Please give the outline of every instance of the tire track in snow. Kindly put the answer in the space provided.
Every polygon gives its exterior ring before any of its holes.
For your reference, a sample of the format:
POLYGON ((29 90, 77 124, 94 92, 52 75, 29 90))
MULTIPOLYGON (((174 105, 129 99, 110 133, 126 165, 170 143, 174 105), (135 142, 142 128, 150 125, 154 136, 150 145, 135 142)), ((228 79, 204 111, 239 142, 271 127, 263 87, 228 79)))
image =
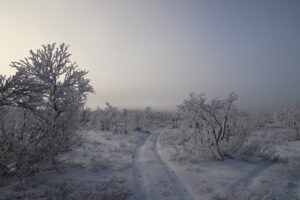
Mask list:
POLYGON ((158 149, 158 138, 161 133, 161 127, 152 133, 144 136, 135 149, 133 154, 132 161, 132 186, 133 194, 130 199, 133 200, 142 200, 146 199, 153 200, 189 200, 193 199, 179 179, 170 168, 163 160, 159 154, 158 149))
POLYGON ((153 140, 152 150, 157 160, 164 170, 167 177, 168 177, 169 181, 172 185, 174 189, 174 191, 180 199, 181 200, 191 200, 193 199, 191 195, 189 194, 187 189, 185 189, 184 185, 170 168, 163 160, 160 155, 158 151, 158 139, 162 129, 158 129, 157 132, 159 133, 154 133, 153 140))
POLYGON ((134 151, 132 158, 132 181, 133 195, 131 199, 134 200, 138 200, 145 199, 145 194, 143 182, 141 179, 142 179, 142 174, 139 161, 138 160, 139 153, 141 148, 145 143, 147 139, 148 139, 150 135, 148 134, 146 134, 141 140, 135 148, 134 151))

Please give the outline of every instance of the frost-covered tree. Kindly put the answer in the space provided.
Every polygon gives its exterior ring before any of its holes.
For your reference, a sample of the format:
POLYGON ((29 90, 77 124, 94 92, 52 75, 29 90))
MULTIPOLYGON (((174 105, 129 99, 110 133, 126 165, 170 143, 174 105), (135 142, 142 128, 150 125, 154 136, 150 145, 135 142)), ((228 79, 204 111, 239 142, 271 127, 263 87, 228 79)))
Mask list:
POLYGON ((117 119, 119 114, 118 108, 113 106, 109 103, 107 101, 105 109, 106 121, 106 125, 105 123, 106 130, 112 130, 116 123, 117 123, 117 119))
POLYGON ((300 113, 299 113, 296 105, 292 105, 290 108, 286 109, 286 123, 289 127, 294 129, 296 133, 297 137, 297 139, 300 139, 299 127, 300 117, 300 113))
POLYGON ((180 112, 175 112, 177 113, 172 113, 171 119, 172 121, 172 128, 178 128, 178 121, 179 121, 181 117, 180 112))
POLYGON ((97 128, 102 130, 109 131, 113 130, 114 126, 116 123, 118 119, 120 114, 118 108, 114 106, 107 102, 106 101, 106 106, 104 109, 100 108, 96 108, 98 109, 93 113, 93 123, 96 127, 97 128))
MULTIPOLYGON (((68 53, 68 46, 62 44, 58 46, 55 44, 42 45, 42 49, 37 50, 36 52, 30 51, 30 57, 24 59, 17 62, 12 62, 11 67, 17 69, 17 77, 20 83, 20 85, 27 80, 30 80, 31 87, 27 89, 31 95, 38 95, 41 99, 35 105, 31 105, 31 109, 38 113, 43 110, 43 116, 50 116, 53 118, 57 118, 62 114, 74 108, 79 108, 83 106, 86 99, 86 94, 93 91, 93 90, 85 76, 88 72, 83 70, 78 69, 76 62, 71 62, 70 59, 71 54, 68 53)), ((21 105, 28 106, 22 102, 27 102, 25 98, 24 98, 17 102, 21 105)), ((25 97, 30 98, 30 95, 29 95, 25 97)))
POLYGON ((0 79, 0 107, 7 112, 1 112, 0 151, 0 169, 2 174, 15 175, 23 176, 40 170, 56 162, 58 157, 64 152, 70 150, 75 143, 78 135, 76 131, 79 117, 79 111, 83 106, 85 102, 87 94, 94 91, 88 80, 85 77, 88 71, 80 70, 75 62, 70 61, 71 54, 68 53, 68 46, 64 44, 58 46, 55 44, 43 45, 41 49, 35 52, 31 50, 29 57, 17 62, 12 62, 10 66, 17 70, 16 74, 6 80, 2 75, 0 79))
POLYGON ((141 110, 132 110, 130 113, 130 121, 131 127, 133 130, 137 130, 138 131, 143 130, 143 126, 144 114, 141 110))
POLYGON ((91 120, 92 116, 92 113, 90 108, 84 108, 80 110, 80 124, 83 125, 90 125, 92 118, 91 120))
POLYGON ((142 123, 143 129, 150 129, 151 125, 153 125, 154 121, 153 112, 151 107, 149 106, 148 106, 144 109, 143 114, 143 121, 142 123))
POLYGON ((23 78, 22 73, 18 71, 16 74, 8 78, 7 79, 4 75, 0 75, 0 106, 20 106, 25 105, 34 104, 34 102, 39 101, 41 97, 37 93, 39 90, 39 88, 36 88, 33 80, 32 77, 23 78))
POLYGON ((111 103, 106 103, 106 108, 98 108, 94 111, 92 111, 91 116, 91 124, 95 127, 102 130, 111 131, 118 129, 117 127, 121 126, 127 131, 134 130, 145 131, 149 131, 152 125, 162 123, 167 121, 171 117, 165 113, 158 112, 152 111, 151 107, 147 106, 144 110, 138 109, 124 109, 120 110, 116 107, 110 104, 111 103))
POLYGON ((226 99, 222 100, 216 98, 208 102, 203 94, 199 94, 191 93, 189 99, 185 100, 183 104, 178 107, 183 113, 188 113, 191 118, 190 122, 195 134, 197 134, 200 141, 197 143, 200 145, 207 145, 219 159, 223 160, 225 153, 223 148, 224 144, 229 142, 231 137, 235 134, 235 130, 237 126, 237 116, 237 110, 234 103, 237 99, 237 95, 231 92, 226 99))

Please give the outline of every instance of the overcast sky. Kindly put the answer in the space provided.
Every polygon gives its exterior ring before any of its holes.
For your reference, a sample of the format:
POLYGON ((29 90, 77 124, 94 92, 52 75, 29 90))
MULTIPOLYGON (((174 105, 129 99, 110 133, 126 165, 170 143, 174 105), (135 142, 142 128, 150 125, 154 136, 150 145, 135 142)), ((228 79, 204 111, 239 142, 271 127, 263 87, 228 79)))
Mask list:
POLYGON ((96 95, 89 96, 87 105, 91 107, 103 106, 106 101, 119 107, 144 107, 148 105, 156 109, 175 109, 191 91, 205 93, 209 97, 219 96, 223 97, 230 92, 236 92, 239 97, 239 105, 245 107, 263 107, 278 106, 300 100, 300 1, 296 0, 234 0, 181 1, 169 0, 135 0, 104 1, 74 0, 38 0, 34 1, 30 0, 0 0, 0 73, 9 75, 14 73, 8 64, 12 61, 16 61, 29 55, 29 50, 40 48, 42 44, 64 42, 70 45, 71 60, 77 62, 81 68, 89 71, 88 77, 96 91, 96 95))

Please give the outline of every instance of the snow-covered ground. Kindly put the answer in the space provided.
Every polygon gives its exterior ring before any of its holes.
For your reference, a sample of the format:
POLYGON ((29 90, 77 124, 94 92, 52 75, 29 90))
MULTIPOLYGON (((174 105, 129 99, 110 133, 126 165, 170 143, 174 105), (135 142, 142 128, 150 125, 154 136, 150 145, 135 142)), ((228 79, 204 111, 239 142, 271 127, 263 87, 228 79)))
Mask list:
MULTIPOLYGON (((171 144, 175 134, 180 134, 179 129, 169 129, 160 127, 148 133, 140 132, 131 132, 127 134, 114 134, 110 132, 96 131, 92 130, 87 131, 83 141, 74 151, 63 156, 64 161, 58 171, 47 171, 22 180, 15 179, 8 181, 0 178, 0 199, 72 199, 76 200, 87 199, 119 199, 140 200, 144 199, 153 200, 175 200, 230 199, 300 199, 300 172, 298 164, 300 153, 300 141, 274 141, 268 144, 258 143, 264 146, 256 150, 262 155, 260 159, 250 159, 246 161, 241 158, 234 160, 228 159, 224 161, 204 161, 193 163, 180 164, 172 159, 175 150, 171 144), (268 157, 272 159, 263 159, 268 157)), ((257 130, 245 144, 257 143, 253 138, 258 138, 261 142, 265 136, 269 140, 268 134, 281 133, 279 128, 269 128, 257 130)))
POLYGON ((300 141, 288 142, 284 142, 281 144, 272 144, 268 150, 270 157, 277 157, 276 162, 260 160, 255 162, 248 162, 241 160, 234 160, 228 159, 224 161, 204 161, 196 163, 190 163, 187 165, 180 165, 172 160, 172 156, 174 152, 174 148, 168 145, 173 134, 177 134, 179 130, 171 130, 169 129, 160 134, 159 152, 161 156, 172 170, 178 177, 188 190, 194 199, 300 199, 300 170, 299 166, 294 166, 290 169, 290 163, 282 161, 292 160, 299 161, 300 151, 300 141))
POLYGON ((135 169, 134 174, 138 174, 134 178, 134 184, 133 186, 134 196, 131 198, 136 200, 140 199, 144 199, 177 200, 192 199, 185 187, 178 178, 161 157, 158 151, 158 137, 161 132, 161 128, 155 131, 145 139, 142 146, 140 146, 134 160, 135 165, 136 165, 135 169))
POLYGON ((69 153, 64 156, 64 161, 62 166, 60 166, 59 171, 49 171, 40 173, 32 177, 27 178, 21 181, 17 179, 8 181, 4 179, 0 179, 0 199, 73 199, 77 200, 90 199, 128 199, 132 194, 131 186, 132 178, 132 156, 137 145, 146 134, 142 132, 132 132, 128 134, 114 134, 110 132, 97 131, 89 130, 86 134, 82 143, 74 151, 69 153))

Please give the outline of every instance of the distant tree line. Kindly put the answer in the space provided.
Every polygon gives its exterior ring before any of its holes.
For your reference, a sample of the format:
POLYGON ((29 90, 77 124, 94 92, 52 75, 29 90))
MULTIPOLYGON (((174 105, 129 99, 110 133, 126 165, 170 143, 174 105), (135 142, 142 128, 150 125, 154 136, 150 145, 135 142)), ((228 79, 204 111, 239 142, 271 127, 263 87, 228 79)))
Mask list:
POLYGON ((103 108, 98 107, 97 109, 93 110, 86 108, 81 110, 81 125, 85 126, 89 126, 98 130, 107 131, 111 131, 117 133, 127 133, 127 131, 141 131, 148 132, 152 129, 162 124, 166 124, 170 123, 170 121, 172 114, 168 112, 162 112, 154 111, 149 106, 144 109, 119 109, 107 102, 105 107, 103 108), (120 125, 124 128, 119 129, 120 125))

